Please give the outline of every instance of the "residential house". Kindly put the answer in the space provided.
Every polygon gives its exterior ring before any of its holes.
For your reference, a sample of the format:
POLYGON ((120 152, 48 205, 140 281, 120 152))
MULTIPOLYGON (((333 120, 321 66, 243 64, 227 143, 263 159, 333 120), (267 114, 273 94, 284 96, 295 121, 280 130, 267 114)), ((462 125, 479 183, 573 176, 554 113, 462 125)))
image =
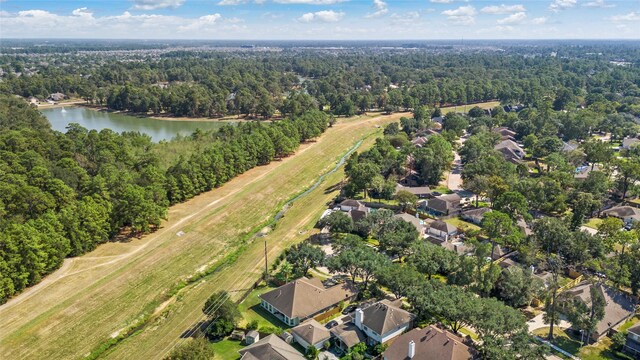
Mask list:
POLYGON ((457 215, 461 210, 460 205, 461 197, 457 194, 448 194, 446 195, 442 195, 428 200, 423 204, 427 211, 437 216, 457 215))
POLYGON ((433 122, 438 124, 442 124, 444 120, 444 117, 442 116, 438 116, 440 117, 434 117, 430 120, 433 122))
POLYGON ((490 208, 476 208, 478 209, 473 209, 464 211, 462 212, 460 217, 464 220, 473 223, 477 225, 480 225, 483 219, 485 214, 492 211, 490 208))
POLYGON ((499 134, 501 136, 501 140, 514 140, 516 135, 516 132, 506 127, 499 127, 492 129, 492 132, 499 134))
POLYGON ((352 210, 361 209, 366 206, 363 203, 357 200, 351 199, 347 199, 343 201, 339 204, 339 206, 341 211, 347 212, 352 210))
POLYGON ((584 165, 577 168, 576 168, 574 176, 575 179, 581 181, 585 180, 589 175, 592 171, 601 171, 601 168, 596 164, 594 164, 593 167, 590 165, 584 165))
POLYGON ((494 146, 494 149, 502 154, 506 160, 515 164, 520 164, 524 158, 525 152, 523 148, 519 146, 516 142, 512 140, 506 139, 494 146))
POLYGON ((623 349, 626 353, 630 355, 636 359, 640 359, 640 325, 638 325, 629 329, 628 329, 626 342, 623 349))
POLYGON ((591 336, 591 340, 595 342, 607 335, 613 330, 630 318, 635 315, 636 301, 629 295, 609 287, 601 283, 596 284, 592 284, 588 282, 584 282, 569 290, 569 293, 583 301, 587 306, 591 306, 591 293, 590 288, 595 285, 598 291, 603 295, 606 304, 605 309, 605 314, 603 319, 599 321, 591 336))
POLYGON ((363 203, 357 200, 348 199, 343 201, 339 204, 340 210, 346 212, 353 221, 355 223, 363 219, 367 216, 370 211, 370 209, 366 207, 363 203))
POLYGON ((419 177, 417 171, 413 170, 410 170, 403 178, 399 179, 399 184, 406 187, 415 187, 419 186, 419 177))
POLYGON ((412 140, 411 142, 414 146, 419 148, 423 147, 426 143, 428 139, 427 137, 423 136, 419 136, 412 140))
POLYGON ((417 328, 410 331, 400 336, 386 349, 382 355, 382 360, 409 360, 413 359, 436 360, 471 360, 475 358, 477 353, 473 348, 466 345, 463 339, 446 330, 442 330, 432 325, 423 329, 417 328))
POLYGON ((271 334, 255 343, 245 347, 239 351, 242 360, 305 360, 306 358, 294 348, 276 335, 271 334))
POLYGON ((413 320, 415 319, 415 315, 401 308, 402 300, 397 300, 393 302, 386 300, 382 300, 364 308, 360 308, 356 309, 354 322, 355 326, 363 332, 367 337, 368 344, 372 345, 385 343, 412 328, 413 320))
POLYGON ((627 138, 623 139, 622 144, 622 149, 626 149, 627 150, 632 148, 633 147, 637 146, 640 141, 637 137, 633 137, 631 138, 627 138))
POLYGON ((425 227, 423 221, 418 218, 418 217, 405 213, 400 213, 402 214, 398 214, 394 215, 395 218, 399 218, 400 219, 410 223, 415 227, 421 237, 423 237, 425 233, 425 227))
POLYGON ((406 191, 415 195, 419 198, 425 198, 430 196, 431 195, 431 191, 429 187, 427 186, 410 186, 412 187, 401 185, 403 184, 398 183, 396 187, 396 194, 400 191, 406 191))
POLYGON ((337 306, 340 302, 352 300, 357 295, 357 291, 354 285, 349 282, 342 283, 326 288, 318 278, 309 279, 305 277, 301 278, 290 282, 264 294, 259 295, 262 307, 274 315, 288 326, 297 326, 303 321, 323 313, 337 306))
POLYGON ((49 99, 56 102, 64 100, 67 97, 62 93, 57 92, 59 93, 54 93, 49 96, 49 99))
POLYGON ((640 209, 635 207, 629 206, 618 206, 602 211, 604 215, 618 218, 623 220, 627 225, 633 222, 640 221, 640 209))
POLYGON ((578 143, 575 141, 572 140, 568 142, 563 142, 563 145, 561 149, 562 152, 572 152, 579 149, 579 143, 578 143))
POLYGON ((427 231, 427 235, 435 237, 444 241, 448 241, 452 237, 458 234, 458 230, 455 226, 445 222, 441 220, 438 220, 431 223, 427 231))
POLYGON ((429 241, 434 244, 442 247, 450 251, 452 251, 459 255, 467 255, 473 252, 473 247, 465 244, 463 241, 456 240, 450 241, 442 241, 439 239, 434 238, 430 238, 429 241))
POLYGON ((348 322, 341 324, 334 327, 330 330, 331 334, 335 341, 334 342, 337 347, 342 350, 347 351, 352 347, 360 343, 364 342, 367 338, 365 334, 352 322, 348 322))
POLYGON ((330 331, 314 319, 311 319, 304 322, 291 330, 294 340, 304 348, 305 350, 312 346, 313 346, 319 350, 323 348, 325 342, 329 341, 331 337, 330 331))

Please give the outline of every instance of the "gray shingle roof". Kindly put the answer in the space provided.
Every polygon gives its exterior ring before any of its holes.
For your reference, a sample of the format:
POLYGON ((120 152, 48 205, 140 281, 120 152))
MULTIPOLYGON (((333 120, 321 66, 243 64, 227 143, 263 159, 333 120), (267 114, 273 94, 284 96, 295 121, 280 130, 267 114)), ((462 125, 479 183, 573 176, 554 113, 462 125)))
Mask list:
POLYGON ((396 328, 413 320, 415 316, 411 313, 398 307, 387 300, 383 300, 363 309, 363 324, 380 335, 383 335, 396 328))
POLYGON ((330 336, 331 336, 329 331, 317 321, 313 319, 311 319, 299 325, 291 330, 293 334, 294 334, 301 338, 308 343, 313 345, 323 341, 329 340, 330 336))
POLYGON ((275 335, 271 334, 263 339, 240 350, 239 351, 242 360, 251 360, 255 359, 264 360, 305 360, 305 357, 300 354, 297 350, 275 335))
POLYGON ((327 288, 326 289, 319 279, 315 278, 309 279, 303 276, 302 278, 292 281, 278 288, 259 296, 263 300, 269 303, 289 318, 294 318, 298 317, 303 319, 324 309, 354 296, 357 292, 353 284, 346 282, 327 288))
POLYGON ((415 345, 415 353, 414 360, 469 360, 474 358, 474 350, 463 343, 463 339, 447 331, 439 329, 434 326, 429 326, 423 329, 417 328, 402 335, 395 340, 383 354, 383 360, 408 360, 408 350, 410 341, 414 341, 415 345))

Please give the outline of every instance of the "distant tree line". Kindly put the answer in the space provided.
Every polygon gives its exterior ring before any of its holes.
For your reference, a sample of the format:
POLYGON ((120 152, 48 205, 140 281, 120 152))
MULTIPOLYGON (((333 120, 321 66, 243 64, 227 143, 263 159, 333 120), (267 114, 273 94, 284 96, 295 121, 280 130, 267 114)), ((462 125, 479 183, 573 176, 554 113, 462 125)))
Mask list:
POLYGON ((270 54, 245 54, 241 57, 236 53, 175 51, 156 56, 140 56, 126 61, 100 53, 78 56, 74 54, 58 54, 47 58, 8 54, 0 56, 0 63, 4 71, 0 91, 28 97, 33 96, 44 98, 55 92, 81 97, 88 102, 116 110, 195 117, 215 117, 230 115, 270 118, 279 113, 283 115, 299 115, 299 109, 307 109, 311 105, 338 115, 352 115, 373 109, 391 111, 414 109, 420 106, 438 107, 449 104, 464 104, 497 99, 506 104, 521 103, 530 107, 538 107, 551 98, 554 110, 570 110, 577 105, 589 105, 606 99, 636 115, 640 114, 640 105, 632 99, 640 94, 640 74, 635 68, 616 66, 603 59, 567 57, 506 55, 486 52, 458 54, 435 54, 427 52, 391 52, 375 53, 345 52, 340 56, 319 52, 285 52, 270 54))

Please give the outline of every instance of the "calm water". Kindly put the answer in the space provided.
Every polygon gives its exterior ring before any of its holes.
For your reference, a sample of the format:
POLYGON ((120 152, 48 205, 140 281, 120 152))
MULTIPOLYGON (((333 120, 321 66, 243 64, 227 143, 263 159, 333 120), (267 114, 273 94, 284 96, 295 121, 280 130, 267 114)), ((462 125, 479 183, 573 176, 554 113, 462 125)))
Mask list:
POLYGON ((119 133, 125 131, 137 131, 149 135, 156 142, 163 140, 170 140, 179 134, 185 136, 192 134, 196 129, 207 130, 218 128, 229 122, 171 121, 143 118, 120 114, 91 110, 79 107, 66 107, 40 110, 47 118, 51 124, 53 129, 58 131, 65 132, 68 124, 73 123, 77 123, 90 130, 101 130, 107 128, 119 133))

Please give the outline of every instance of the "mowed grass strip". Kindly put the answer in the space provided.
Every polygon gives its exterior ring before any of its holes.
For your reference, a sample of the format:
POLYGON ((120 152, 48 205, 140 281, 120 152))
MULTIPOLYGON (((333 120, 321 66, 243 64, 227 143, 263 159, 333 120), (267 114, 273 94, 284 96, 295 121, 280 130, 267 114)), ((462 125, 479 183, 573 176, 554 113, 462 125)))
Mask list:
MULTIPOLYGON (((37 285, 0 308, 0 358, 38 359, 42 358, 73 359, 86 356, 99 346, 151 313, 167 298, 178 283, 211 266, 235 249, 254 227, 268 221, 285 201, 312 184, 323 173, 335 166, 335 161, 361 138, 380 130, 374 125, 383 125, 407 114, 395 114, 389 117, 343 119, 315 142, 303 145, 294 156, 247 172, 223 186, 170 209, 169 218, 159 231, 128 243, 109 243, 82 257, 68 260, 70 264, 54 274, 41 286, 37 285)), ((227 289, 237 289, 239 285, 249 285, 261 275, 261 268, 253 269, 248 266, 256 257, 262 259, 261 248, 254 254, 249 246, 238 262, 240 266, 217 273, 179 294, 182 299, 190 299, 194 293, 194 304, 210 295, 209 284, 232 284, 227 289), (248 273, 253 281, 239 282, 240 277, 248 273), (197 289, 206 289, 200 297, 197 289)), ((325 204, 313 202, 308 209, 297 206, 313 198, 311 194, 295 203, 268 238, 275 244, 291 243, 305 236, 278 238, 277 234, 291 227, 289 221, 311 223, 325 204)), ((139 335, 117 347, 112 353, 135 354, 146 342, 137 343, 139 339, 151 338, 148 333, 161 334, 160 330, 153 331, 146 328, 139 335), (130 342, 135 351, 127 351, 130 342)), ((172 311, 182 317, 182 311, 193 311, 193 305, 174 303, 166 317, 171 320, 172 311)), ((157 338, 156 350, 175 338, 157 338)), ((326 179, 325 183, 342 176, 337 173, 326 179)), ((282 250, 278 247, 273 247, 273 258, 282 250)), ((202 304, 196 306, 198 313, 202 304)))
MULTIPOLYGON (((235 262, 224 270, 216 273, 184 291, 180 296, 179 301, 145 330, 127 339, 110 352, 106 358, 113 359, 162 359, 177 342, 181 341, 180 336, 198 322, 204 319, 201 310, 207 298, 213 293, 220 290, 230 291, 233 301, 237 299, 261 277, 264 266, 264 240, 267 240, 268 256, 270 264, 285 248, 305 239, 316 231, 313 226, 330 201, 337 195, 336 185, 344 179, 344 173, 342 169, 326 177, 321 185, 306 196, 294 202, 285 215, 277 224, 274 230, 265 237, 254 239, 246 248, 235 262)), ((376 137, 368 137, 358 150, 366 149, 374 143, 376 137)))

